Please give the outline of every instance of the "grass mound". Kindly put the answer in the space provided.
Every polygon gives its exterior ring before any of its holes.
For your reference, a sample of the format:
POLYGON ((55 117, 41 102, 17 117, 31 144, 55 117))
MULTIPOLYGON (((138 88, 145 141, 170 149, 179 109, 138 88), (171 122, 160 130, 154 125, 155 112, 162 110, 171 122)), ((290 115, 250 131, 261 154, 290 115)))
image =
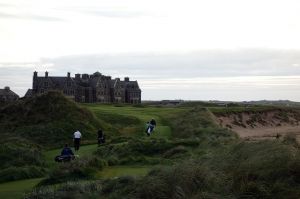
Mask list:
POLYGON ((1 161, 0 170, 0 182, 32 178, 40 177, 46 174, 46 170, 44 169, 45 163, 42 153, 40 148, 34 144, 27 142, 29 141, 18 139, 11 139, 9 140, 2 140, 0 143, 0 157, 1 161))
POLYGON ((12 104, 10 104, 0 109, 0 133, 5 135, 9 134, 13 134, 20 137, 29 139, 44 146, 60 146, 67 141, 71 140, 73 132, 78 129, 82 132, 84 138, 95 138, 95 136, 97 129, 103 126, 103 122, 98 119, 88 110, 81 107, 71 100, 64 97, 62 93, 53 91, 30 99, 24 99, 12 104))
POLYGON ((149 139, 133 138, 128 138, 126 142, 120 142, 112 143, 99 147, 95 154, 96 155, 107 162, 109 166, 116 165, 134 165, 132 164, 142 165, 169 164, 177 161, 180 159, 186 159, 191 156, 190 151, 195 148, 199 146, 199 140, 172 140, 153 138, 149 139))
POLYGON ((171 119, 170 120, 169 122, 172 127, 173 133, 172 133, 174 137, 183 138, 199 138, 203 140, 204 139, 215 139, 221 137, 233 138, 236 136, 231 132, 230 132, 225 129, 219 127, 213 120, 210 115, 209 111, 205 108, 199 107, 197 107, 185 112, 180 115, 175 117, 171 119))

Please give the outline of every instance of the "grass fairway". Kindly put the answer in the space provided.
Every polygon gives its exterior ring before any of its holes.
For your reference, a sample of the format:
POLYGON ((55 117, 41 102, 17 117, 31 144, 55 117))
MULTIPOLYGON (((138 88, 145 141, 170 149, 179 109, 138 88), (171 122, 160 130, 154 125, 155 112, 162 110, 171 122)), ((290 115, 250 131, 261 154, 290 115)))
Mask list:
POLYGON ((128 105, 124 106, 120 106, 95 104, 84 104, 84 106, 91 110, 100 119, 106 122, 116 126, 123 135, 133 136, 145 136, 144 131, 146 122, 151 120, 153 117, 157 123, 156 133, 153 134, 153 137, 170 138, 171 136, 171 129, 168 123, 168 119, 182 112, 187 110, 187 108, 177 108, 155 107, 135 107, 128 105))
POLYGON ((24 192, 29 191, 43 179, 44 178, 38 178, 34 179, 24 180, 19 181, 15 181, 11 182, 3 183, 0 184, 0 198, 3 199, 15 199, 22 198, 24 193, 24 192))

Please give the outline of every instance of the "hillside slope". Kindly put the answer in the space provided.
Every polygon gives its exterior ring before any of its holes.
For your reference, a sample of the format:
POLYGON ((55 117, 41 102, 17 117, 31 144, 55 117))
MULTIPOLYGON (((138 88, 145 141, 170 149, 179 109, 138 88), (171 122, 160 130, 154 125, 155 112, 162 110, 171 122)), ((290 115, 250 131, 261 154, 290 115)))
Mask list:
POLYGON ((300 111, 297 109, 270 108, 263 110, 251 110, 233 111, 213 112, 216 117, 216 121, 220 126, 228 128, 237 133, 243 138, 266 138, 275 137, 279 135, 285 135, 291 133, 295 134, 296 136, 300 138, 300 111))
POLYGON ((68 99, 58 92, 48 92, 48 93, 29 99, 25 99, 1 108, 0 111, 0 133, 3 138, 10 137, 21 137, 42 145, 51 147, 56 146, 61 146, 63 143, 71 141, 73 132, 78 129, 83 133, 84 139, 95 138, 97 129, 106 124, 95 117, 91 111, 81 107, 71 100, 68 99))

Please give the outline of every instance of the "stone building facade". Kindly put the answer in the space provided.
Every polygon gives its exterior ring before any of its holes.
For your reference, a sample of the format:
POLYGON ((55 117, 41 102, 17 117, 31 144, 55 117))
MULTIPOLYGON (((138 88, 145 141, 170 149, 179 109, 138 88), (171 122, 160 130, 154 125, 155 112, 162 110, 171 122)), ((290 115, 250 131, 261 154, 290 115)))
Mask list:
POLYGON ((6 87, 3 88, 5 89, 0 89, 0 103, 3 103, 17 101, 19 98, 19 96, 11 90, 10 91, 10 87, 6 86, 6 87))
POLYGON ((126 76, 123 81, 119 78, 113 79, 109 76, 102 75, 101 73, 97 72, 91 75, 85 74, 75 74, 75 77, 71 77, 69 72, 66 77, 49 76, 49 72, 45 72, 45 76, 38 76, 38 72, 34 72, 33 77, 33 84, 32 89, 29 89, 25 95, 25 98, 36 94, 40 94, 51 90, 57 90, 61 91, 68 97, 78 102, 89 103, 126 103, 137 104, 141 103, 141 89, 140 89, 137 81, 132 81, 126 76))

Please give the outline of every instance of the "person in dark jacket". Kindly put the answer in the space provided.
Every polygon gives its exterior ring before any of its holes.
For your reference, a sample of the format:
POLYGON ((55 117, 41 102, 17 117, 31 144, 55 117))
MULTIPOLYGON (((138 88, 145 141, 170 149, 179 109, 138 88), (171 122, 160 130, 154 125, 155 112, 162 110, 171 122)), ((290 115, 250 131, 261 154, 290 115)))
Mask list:
POLYGON ((62 151, 61 150, 61 154, 62 155, 58 156, 55 157, 55 161, 60 162, 65 162, 75 159, 75 158, 74 154, 72 150, 68 145, 69 144, 65 144, 65 145, 62 151))
POLYGON ((72 150, 68 145, 69 144, 65 144, 65 146, 61 152, 61 156, 74 156, 74 154, 72 150))
POLYGON ((99 146, 104 143, 105 143, 105 136, 103 131, 101 130, 103 129, 99 129, 98 132, 98 137, 97 138, 98 142, 98 146, 99 146))
POLYGON ((151 133, 152 132, 153 132, 156 126, 156 121, 152 118, 150 122, 151 133))

